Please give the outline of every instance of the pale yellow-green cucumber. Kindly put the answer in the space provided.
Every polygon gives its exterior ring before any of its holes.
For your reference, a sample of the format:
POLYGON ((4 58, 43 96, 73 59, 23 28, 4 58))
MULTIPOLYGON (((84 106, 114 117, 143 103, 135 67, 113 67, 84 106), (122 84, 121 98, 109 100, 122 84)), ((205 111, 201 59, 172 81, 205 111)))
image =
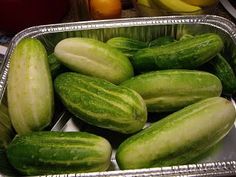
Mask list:
POLYGON ((133 76, 133 68, 129 60, 122 52, 117 49, 110 46, 110 45, 94 39, 88 38, 82 38, 76 37, 78 38, 68 38, 61 41, 56 45, 54 52, 59 61, 67 67, 73 71, 83 74, 100 78, 105 79, 115 84, 118 84, 128 79, 133 76))
POLYGON ((211 97, 220 96, 222 91, 222 85, 220 80, 214 75, 210 73, 201 71, 191 70, 171 69, 173 70, 163 70, 150 72, 138 75, 122 83, 121 85, 134 90, 140 94, 143 98, 147 106, 148 112, 169 112, 178 110, 186 106, 203 99, 211 97))
POLYGON ((9 113, 13 126, 18 134, 24 134, 28 132, 41 130, 50 124, 51 120, 53 116, 54 105, 53 90, 52 81, 46 51, 44 47, 40 41, 36 39, 30 38, 23 39, 16 47, 10 59, 10 65, 8 77, 7 93, 8 99, 8 103, 9 113))
POLYGON ((186 107, 181 110, 170 115, 153 124, 149 127, 132 136, 123 142, 119 147, 116 154, 116 159, 120 169, 134 169, 156 167, 178 165, 190 163, 194 159, 208 150, 225 137, 233 126, 235 121, 236 113, 234 105, 229 101, 221 97, 213 97, 198 102, 186 107))

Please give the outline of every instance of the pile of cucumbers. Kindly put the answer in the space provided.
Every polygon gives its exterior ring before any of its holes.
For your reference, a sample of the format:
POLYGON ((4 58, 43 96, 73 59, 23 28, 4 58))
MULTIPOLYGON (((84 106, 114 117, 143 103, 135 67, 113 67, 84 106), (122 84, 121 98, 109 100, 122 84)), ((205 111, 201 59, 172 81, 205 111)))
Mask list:
POLYGON ((7 156, 10 163, 16 170, 25 175, 36 175, 104 171, 108 169, 111 161, 112 147, 111 143, 102 136, 84 132, 53 132, 44 130, 51 125, 55 110, 54 100, 57 96, 68 111, 81 121, 97 127, 127 135, 129 137, 119 145, 115 157, 120 169, 135 169, 187 164, 207 151, 225 137, 233 126, 236 118, 236 112, 233 103, 221 96, 225 94, 233 94, 236 89, 236 78, 233 71, 228 62, 221 54, 225 45, 220 36, 212 32, 194 36, 189 35, 177 40, 167 35, 151 41, 145 42, 123 37, 115 37, 105 42, 89 38, 76 37, 63 39, 55 47, 54 52, 49 57, 43 45, 39 40, 31 38, 23 39, 16 47, 11 57, 8 78, 7 92, 9 116, 17 135, 6 148, 7 156), (167 113, 169 115, 153 122, 147 127, 148 115, 153 112, 157 114, 167 113))

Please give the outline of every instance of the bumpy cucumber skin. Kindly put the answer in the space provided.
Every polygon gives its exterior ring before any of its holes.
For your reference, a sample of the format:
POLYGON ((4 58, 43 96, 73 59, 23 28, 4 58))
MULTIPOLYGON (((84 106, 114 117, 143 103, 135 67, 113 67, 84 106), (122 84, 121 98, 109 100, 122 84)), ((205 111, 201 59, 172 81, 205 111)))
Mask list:
POLYGON ((8 146, 7 151, 7 156, 11 165, 23 174, 28 175, 35 175, 58 174, 66 174, 82 172, 105 171, 109 167, 112 149, 110 143, 105 139, 99 136, 84 132, 48 132, 35 132, 28 134, 20 136, 16 136, 12 143, 8 146))
POLYGON ((134 53, 141 49, 148 47, 146 43, 141 41, 130 38, 124 37, 116 37, 109 39, 106 43, 115 48, 119 50, 125 54, 126 56, 131 57, 132 57, 134 53))
POLYGON ((168 44, 174 42, 174 38, 170 36, 163 36, 161 37, 160 37, 149 42, 148 47, 156 47, 168 44))
POLYGON ((60 63, 54 53, 53 53, 49 55, 48 54, 48 59, 50 70, 52 77, 53 78, 54 78, 58 75, 63 72, 65 72, 66 68, 60 63))
POLYGON ((132 136, 123 142, 119 147, 116 154, 116 159, 118 164, 121 169, 133 169, 166 166, 179 165, 189 163, 197 157, 208 150, 225 136, 226 136, 234 124, 236 115, 234 105, 229 101, 220 97, 216 97, 210 98, 198 102, 170 115, 151 125, 151 126, 132 136))
POLYGON ((67 67, 73 71, 92 76, 100 78, 105 79, 115 84, 118 84, 129 78, 133 76, 133 69, 132 65, 127 57, 123 53, 107 44, 97 40, 88 38, 68 38, 59 42, 56 46, 54 52, 59 61, 63 63, 67 67))
POLYGON ((83 75, 76 73, 68 72, 60 75, 56 78, 54 84, 56 93, 57 93, 67 109, 77 117, 81 119, 90 124, 100 127, 127 134, 136 132, 143 128, 146 122, 147 118, 147 113, 146 106, 142 98, 139 94, 134 91, 130 89, 117 86, 105 80, 83 75))
POLYGON ((190 38, 185 40, 178 41, 165 45, 157 47, 145 48, 138 51, 133 57, 133 63, 134 69, 138 72, 148 71, 160 69, 192 69, 197 67, 207 62, 214 57, 217 53, 221 51, 223 47, 223 42, 221 38, 216 34, 211 33, 207 33, 202 35, 196 36, 194 38, 190 38))
POLYGON ((233 94, 236 90, 236 77, 233 70, 230 65, 227 61, 221 54, 217 54, 217 56, 212 59, 209 63, 212 70, 209 72, 211 72, 217 76, 221 81, 223 86, 223 92, 227 94, 233 94))
POLYGON ((54 108, 53 87, 52 80, 49 67, 46 50, 39 40, 35 39, 28 38, 22 40, 16 47, 11 57, 8 78, 8 85, 7 89, 9 113, 13 126, 18 134, 23 134, 28 132, 41 130, 49 125, 53 116, 54 108))
POLYGON ((222 87, 221 82, 216 76, 210 73, 201 71, 191 70, 175 69, 170 70, 163 70, 150 72, 138 75, 122 83, 121 86, 123 86, 134 90, 140 94, 143 98, 146 104, 148 112, 169 112, 178 110, 186 106, 196 102, 203 99, 211 97, 220 96, 222 91, 222 87))

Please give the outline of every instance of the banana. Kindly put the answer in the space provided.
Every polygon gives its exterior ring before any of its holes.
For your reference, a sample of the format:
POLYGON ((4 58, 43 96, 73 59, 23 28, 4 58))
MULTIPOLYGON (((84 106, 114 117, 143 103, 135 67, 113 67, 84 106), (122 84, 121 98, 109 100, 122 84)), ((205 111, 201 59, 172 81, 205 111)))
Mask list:
POLYGON ((181 0, 189 4, 197 6, 201 6, 202 7, 215 5, 217 2, 217 0, 181 0))
POLYGON ((182 13, 189 12, 193 12, 200 11, 201 9, 201 7, 188 4, 181 0, 152 0, 155 4, 163 8, 173 12, 184 12, 182 13))
POLYGON ((154 8, 152 7, 156 5, 151 1, 153 0, 137 0, 137 4, 146 6, 152 8, 154 8))

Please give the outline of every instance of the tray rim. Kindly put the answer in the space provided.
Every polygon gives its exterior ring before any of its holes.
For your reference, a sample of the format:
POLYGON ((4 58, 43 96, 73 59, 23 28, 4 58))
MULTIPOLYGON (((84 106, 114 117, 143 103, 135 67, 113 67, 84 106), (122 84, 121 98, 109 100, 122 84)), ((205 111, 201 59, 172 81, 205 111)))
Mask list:
MULTIPOLYGON (((187 15, 183 16, 172 16, 150 17, 145 17, 127 18, 108 20, 82 21, 77 22, 61 23, 45 25, 35 26, 26 29, 16 34, 10 42, 9 46, 0 69, 0 100, 1 102, 6 88, 7 82, 7 76, 9 68, 10 58, 12 52, 19 41, 26 37, 31 37, 33 38, 43 34, 71 31, 106 28, 122 27, 137 26, 163 25, 184 24, 204 24, 216 27, 228 33, 236 46, 236 25, 231 21, 223 17, 218 16, 214 15, 187 15)), ((220 176, 222 175, 227 176, 236 175, 236 158, 235 161, 226 161, 218 162, 200 163, 194 164, 165 167, 151 168, 142 169, 126 170, 122 170, 99 172, 86 173, 72 174, 50 175, 45 175, 48 176, 54 177, 77 176, 75 177, 82 176, 140 176, 159 176, 166 175, 170 176, 174 175, 189 176, 220 176)))
POLYGON ((161 25, 184 24, 205 24, 217 27, 224 31, 228 33, 236 45, 236 25, 231 21, 223 17, 215 15, 184 15, 182 16, 169 16, 147 17, 125 18, 106 20, 79 21, 77 22, 60 23, 44 25, 34 26, 27 28, 21 31, 14 36, 10 42, 6 53, 4 57, 2 65, 0 67, 0 102, 2 100, 7 83, 7 76, 9 68, 10 56, 16 45, 20 40, 26 37, 31 37, 33 38, 43 34, 62 32, 71 31, 85 30, 92 29, 109 28, 120 27, 138 26, 145 25, 145 26, 152 25, 161 25))

